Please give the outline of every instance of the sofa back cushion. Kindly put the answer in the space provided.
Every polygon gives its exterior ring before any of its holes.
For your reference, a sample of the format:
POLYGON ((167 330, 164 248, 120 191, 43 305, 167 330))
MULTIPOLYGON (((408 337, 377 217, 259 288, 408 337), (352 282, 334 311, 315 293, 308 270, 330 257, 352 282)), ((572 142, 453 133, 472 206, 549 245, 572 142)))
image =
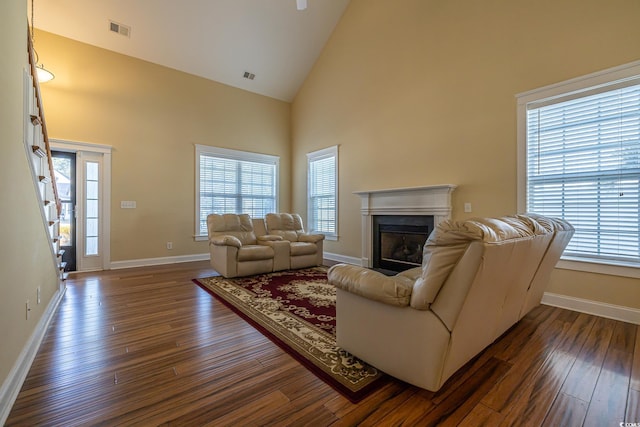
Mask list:
POLYGON ((302 220, 299 214, 281 213, 268 213, 265 218, 267 233, 273 235, 278 235, 291 242, 297 242, 299 239, 299 234, 304 233, 304 229, 302 220))
POLYGON ((249 245, 256 244, 256 236, 254 232, 253 224, 251 218, 248 214, 209 214, 207 220, 209 238, 221 235, 230 235, 239 239, 243 245, 249 245))
POLYGON ((426 241, 423 251, 422 276, 415 282, 411 300, 411 306, 416 309, 427 310, 435 300, 443 285, 469 247, 472 242, 477 241, 488 243, 501 243, 509 240, 530 237, 538 233, 544 233, 543 229, 532 230, 531 226, 525 221, 516 217, 504 217, 502 218, 479 218, 460 222, 444 221, 438 225, 426 241))

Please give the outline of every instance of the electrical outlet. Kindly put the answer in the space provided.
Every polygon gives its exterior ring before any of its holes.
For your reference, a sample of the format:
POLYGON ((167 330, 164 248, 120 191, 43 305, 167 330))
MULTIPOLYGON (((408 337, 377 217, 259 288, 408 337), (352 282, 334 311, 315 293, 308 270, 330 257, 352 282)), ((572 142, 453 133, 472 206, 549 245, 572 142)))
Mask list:
POLYGON ((172 250, 173 248, 173 244, 172 242, 168 242, 166 243, 166 247, 168 250, 172 250))
POLYGON ((30 306, 30 302, 27 298, 26 303, 26 320, 29 320, 30 316, 31 307, 30 306))
POLYGON ((40 304, 41 302, 41 291, 40 287, 37 287, 37 304, 40 304))
POLYGON ((465 203, 464 204, 464 212, 467 213, 468 213, 472 212, 472 208, 471 203, 467 202, 465 203))

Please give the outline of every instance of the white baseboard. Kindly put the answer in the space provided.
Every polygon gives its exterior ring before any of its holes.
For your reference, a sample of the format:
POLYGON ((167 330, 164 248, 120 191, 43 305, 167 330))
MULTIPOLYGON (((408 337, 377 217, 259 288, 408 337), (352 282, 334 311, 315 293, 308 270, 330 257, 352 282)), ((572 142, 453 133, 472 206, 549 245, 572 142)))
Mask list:
POLYGON ((66 289, 63 285, 54 295, 31 335, 6 379, 0 389, 0 426, 4 424, 18 395, 50 323, 60 303, 66 289))
POLYGON ((210 253, 203 253, 205 254, 186 255, 182 256, 166 257, 154 258, 140 259, 121 261, 114 261, 110 263, 110 269, 118 269, 149 266, 170 264, 188 262, 208 260, 210 259, 210 253))
POLYGON ((343 255, 324 252, 323 257, 324 259, 337 262, 350 264, 360 266, 362 266, 362 261, 360 258, 347 256, 343 255))
POLYGON ((640 309, 638 309, 610 304, 552 293, 547 293, 543 294, 542 303, 544 304, 598 316, 640 325, 640 309))

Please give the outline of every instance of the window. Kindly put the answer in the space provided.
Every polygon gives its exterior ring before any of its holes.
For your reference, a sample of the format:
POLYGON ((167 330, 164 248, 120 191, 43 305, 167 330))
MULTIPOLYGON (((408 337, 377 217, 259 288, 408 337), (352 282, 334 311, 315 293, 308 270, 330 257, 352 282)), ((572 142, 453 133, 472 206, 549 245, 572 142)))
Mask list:
POLYGON ((277 200, 278 188, 277 181, 279 162, 280 157, 205 146, 196 145, 196 239, 207 237, 207 216, 212 213, 220 214, 227 213, 245 213, 260 219, 270 212, 277 212, 277 200))
POLYGON ((308 186, 308 227, 310 232, 323 233, 328 240, 337 240, 337 175, 338 147, 334 146, 307 154, 308 174, 307 180, 308 186))
POLYGON ((525 177, 523 210, 566 219, 577 229, 563 255, 572 259, 640 267, 640 103, 640 65, 622 67, 520 96, 519 102, 520 138, 525 140, 525 146, 520 148, 524 156, 525 177))

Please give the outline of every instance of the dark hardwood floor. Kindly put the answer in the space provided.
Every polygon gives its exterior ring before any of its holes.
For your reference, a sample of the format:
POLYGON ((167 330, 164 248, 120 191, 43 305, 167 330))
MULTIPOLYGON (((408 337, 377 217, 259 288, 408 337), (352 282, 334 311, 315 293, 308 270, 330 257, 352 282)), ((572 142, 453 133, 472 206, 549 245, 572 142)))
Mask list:
POLYGON ((336 425, 591 426, 619 426, 621 422, 640 423, 640 327, 630 324, 545 306, 537 308, 460 371, 436 394, 393 380, 358 404, 350 403, 214 298, 192 283, 191 279, 215 274, 205 262, 75 275, 67 282, 67 290, 8 419, 7 425, 73 426, 78 425, 174 425, 178 426, 273 425, 336 425))

